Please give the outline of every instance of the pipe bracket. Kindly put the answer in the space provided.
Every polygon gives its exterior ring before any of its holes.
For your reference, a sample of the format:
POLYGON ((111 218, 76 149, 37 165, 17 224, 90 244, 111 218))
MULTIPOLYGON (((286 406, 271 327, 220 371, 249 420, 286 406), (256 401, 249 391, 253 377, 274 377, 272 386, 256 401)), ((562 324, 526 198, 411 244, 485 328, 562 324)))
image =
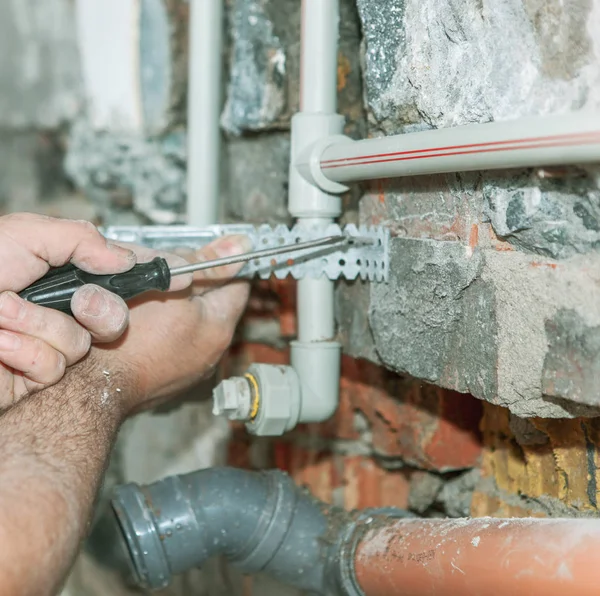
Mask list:
POLYGON ((110 240, 137 244, 159 250, 173 250, 177 248, 199 249, 220 237, 239 234, 248 236, 256 249, 268 248, 342 234, 373 242, 350 244, 337 249, 326 249, 320 250, 308 249, 294 253, 293 260, 287 254, 259 259, 246 264, 239 275, 243 277, 258 277, 265 280, 273 275, 278 279, 284 279, 289 275, 296 279, 325 277, 331 280, 342 278, 353 280, 359 278, 373 282, 386 282, 389 274, 389 258, 390 230, 384 227, 349 224, 343 228, 336 224, 314 225, 297 225, 290 229, 282 225, 273 227, 266 224, 257 227, 247 224, 225 224, 202 227, 180 226, 113 226, 100 229, 101 233, 110 240))

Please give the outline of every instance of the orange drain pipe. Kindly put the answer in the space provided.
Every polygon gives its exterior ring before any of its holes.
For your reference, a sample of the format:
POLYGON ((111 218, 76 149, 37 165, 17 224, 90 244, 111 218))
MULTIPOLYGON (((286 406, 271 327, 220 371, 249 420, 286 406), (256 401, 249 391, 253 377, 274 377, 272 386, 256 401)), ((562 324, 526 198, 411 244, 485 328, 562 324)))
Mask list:
POLYGON ((357 544, 355 554, 355 579, 366 596, 396 596, 403 593, 412 596, 569 596, 598 596, 600 592, 600 519, 503 519, 481 518, 443 520, 403 519, 367 531, 357 544))

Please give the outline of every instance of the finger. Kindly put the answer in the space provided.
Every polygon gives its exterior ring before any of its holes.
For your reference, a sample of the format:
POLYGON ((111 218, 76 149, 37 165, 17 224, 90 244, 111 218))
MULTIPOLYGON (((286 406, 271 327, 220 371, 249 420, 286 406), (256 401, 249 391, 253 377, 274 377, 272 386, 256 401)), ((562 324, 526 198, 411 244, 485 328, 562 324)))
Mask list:
POLYGON ((129 310, 127 305, 121 297, 98 286, 92 285, 86 285, 76 291, 71 300, 71 308, 75 318, 89 333, 97 342, 110 342, 119 338, 125 330, 129 321, 129 310))
POLYGON ((250 285, 245 281, 235 281, 214 291, 197 298, 203 310, 204 334, 211 339, 210 346, 214 353, 213 358, 215 362, 221 358, 223 352, 229 347, 236 328, 245 310, 248 300, 250 285))
MULTIPOLYGON (((239 255, 247 252, 252 249, 252 244, 250 239, 246 236, 236 235, 221 238, 196 251, 194 260, 191 262, 204 262, 239 255)), ((235 277, 239 271, 243 268, 245 263, 238 263, 230 265, 212 268, 194 273, 194 287, 196 295, 201 295, 207 291, 213 289, 220 287, 228 281, 235 277)))
POLYGON ((83 358, 90 348, 91 338, 88 332, 72 318, 58 311, 39 306, 26 301, 11 292, 1 292, 0 297, 0 329, 11 331, 40 339, 47 344, 64 355, 67 365, 71 365, 83 358))
POLYGON ((211 311, 211 318, 217 321, 221 324, 228 321, 229 326, 235 328, 244 312, 247 305, 250 289, 250 284, 246 281, 240 280, 234 281, 216 290, 201 297, 205 304, 207 309, 211 311))
POLYGON ((55 383, 61 379, 64 374, 66 363, 65 356, 40 339, 8 331, 0 330, 0 361, 10 367, 21 373, 29 380, 46 385, 55 383))
POLYGON ((18 292, 45 274, 49 267, 56 267, 71 262, 82 269, 91 273, 116 273, 128 270, 135 264, 135 254, 131 251, 108 243, 91 222, 66 220, 31 214, 12 214, 0 218, 0 257, 3 263, 0 287, 18 292))

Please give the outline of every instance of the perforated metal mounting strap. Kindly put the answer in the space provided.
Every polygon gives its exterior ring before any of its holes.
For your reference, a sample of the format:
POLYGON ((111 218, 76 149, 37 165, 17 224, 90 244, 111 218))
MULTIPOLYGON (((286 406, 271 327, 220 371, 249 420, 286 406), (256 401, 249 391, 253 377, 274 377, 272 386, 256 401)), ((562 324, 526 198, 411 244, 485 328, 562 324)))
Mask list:
POLYGON ((283 225, 272 227, 268 225, 255 226, 243 224, 227 224, 203 227, 177 226, 112 226, 100 230, 109 240, 128 242, 163 250, 170 250, 183 247, 197 249, 222 236, 239 234, 246 235, 252 240, 255 249, 266 248, 306 241, 342 233, 373 242, 350 244, 337 250, 330 249, 300 251, 292 255, 283 255, 255 260, 247 264, 240 275, 251 277, 255 275, 265 280, 273 275, 281 280, 290 275, 296 279, 308 277, 317 278, 324 275, 332 281, 341 277, 350 280, 359 278, 375 282, 387 281, 389 273, 389 230, 381 227, 356 226, 351 224, 342 229, 336 224, 325 226, 296 226, 290 229, 283 225))

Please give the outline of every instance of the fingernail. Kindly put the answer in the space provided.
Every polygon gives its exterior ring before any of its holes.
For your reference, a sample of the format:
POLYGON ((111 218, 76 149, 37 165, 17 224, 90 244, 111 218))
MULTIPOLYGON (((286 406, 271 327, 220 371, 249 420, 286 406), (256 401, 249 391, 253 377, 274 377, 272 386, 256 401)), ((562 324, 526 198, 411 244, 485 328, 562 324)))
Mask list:
POLYGON ((82 311, 83 315, 93 317, 99 317, 107 313, 109 307, 108 300, 102 291, 95 287, 91 286, 85 291, 85 295, 83 299, 83 306, 82 311))
POLYGON ((16 334, 4 331, 0 331, 0 350, 9 351, 15 351, 21 348, 22 343, 20 337, 16 334))
POLYGON ((120 246, 111 242, 107 242, 106 247, 112 252, 129 261, 135 261, 136 257, 135 253, 131 250, 120 246))
POLYGON ((252 241, 246 236, 238 235, 240 236, 233 236, 227 237, 217 242, 213 248, 218 256, 223 258, 238 255, 246 252, 252 249, 252 241))
POLYGON ((3 292, 0 298, 0 316, 7 319, 18 320, 24 316, 25 308, 24 301, 18 297, 14 292, 3 292))

